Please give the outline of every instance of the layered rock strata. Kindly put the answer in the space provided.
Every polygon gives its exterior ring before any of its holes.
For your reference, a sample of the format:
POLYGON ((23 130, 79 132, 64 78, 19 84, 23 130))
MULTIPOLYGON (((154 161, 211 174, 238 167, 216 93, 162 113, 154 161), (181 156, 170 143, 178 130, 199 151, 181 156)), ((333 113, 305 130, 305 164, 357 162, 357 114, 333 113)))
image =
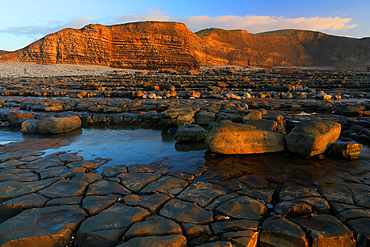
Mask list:
POLYGON ((81 29, 73 29, 69 28, 47 36, 31 44, 25 48, 11 53, 7 53, 0 57, 0 61, 27 62, 34 62, 42 64, 54 64, 63 63, 76 64, 99 65, 122 68, 145 69, 157 69, 164 68, 187 69, 198 68, 199 64, 190 45, 191 39, 197 38, 194 34, 190 32, 184 24, 176 23, 143 22, 120 25, 109 26, 97 25, 88 25, 81 29))
POLYGON ((364 67, 369 66, 370 53, 367 48, 370 44, 370 38, 357 39, 333 36, 318 32, 299 30, 285 30, 256 34, 251 34, 244 30, 226 30, 213 28, 200 31, 194 34, 183 23, 169 22, 151 22, 140 22, 109 26, 90 24, 81 29, 74 29, 68 28, 47 36, 18 51, 0 54, 0 61, 25 62, 34 62, 44 64, 53 64, 60 63, 101 65, 119 68, 145 69, 154 70, 163 68, 182 69, 200 68, 198 66, 227 65, 252 66, 325 66, 348 67, 364 67))

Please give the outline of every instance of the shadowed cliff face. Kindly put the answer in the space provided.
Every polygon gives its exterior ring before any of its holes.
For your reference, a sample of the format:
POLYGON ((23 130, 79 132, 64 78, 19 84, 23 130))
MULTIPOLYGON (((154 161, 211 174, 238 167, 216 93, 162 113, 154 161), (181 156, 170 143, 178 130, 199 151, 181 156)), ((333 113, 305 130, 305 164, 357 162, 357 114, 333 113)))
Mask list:
POLYGON ((237 65, 268 66, 308 66, 315 65, 315 62, 305 49, 299 44, 297 40, 285 35, 275 35, 251 34, 246 31, 240 30, 230 30, 230 31, 219 29, 209 29, 198 32, 196 34, 208 43, 210 47, 209 52, 212 56, 223 60, 224 64, 237 65))
POLYGON ((206 29, 193 34, 183 23, 167 22, 138 22, 111 26, 95 25, 88 25, 81 29, 66 29, 47 36, 18 51, 0 54, 0 61, 25 62, 34 62, 42 64, 68 63, 73 64, 101 65, 120 68, 143 69, 158 69, 162 68, 189 69, 199 68, 199 66, 225 65, 258 66, 325 66, 348 67, 362 67, 370 65, 369 38, 359 39, 332 36, 317 32, 296 30, 282 30, 258 34, 251 34, 246 31, 238 30, 206 29))
POLYGON ((325 66, 348 67, 362 67, 370 65, 370 52, 369 48, 370 42, 370 38, 357 39, 327 35, 319 32, 299 30, 282 30, 271 32, 256 34, 251 34, 246 31, 240 30, 207 29, 195 33, 204 40, 211 46, 210 53, 214 57, 218 57, 228 64, 233 65, 237 65, 282 66, 325 66))

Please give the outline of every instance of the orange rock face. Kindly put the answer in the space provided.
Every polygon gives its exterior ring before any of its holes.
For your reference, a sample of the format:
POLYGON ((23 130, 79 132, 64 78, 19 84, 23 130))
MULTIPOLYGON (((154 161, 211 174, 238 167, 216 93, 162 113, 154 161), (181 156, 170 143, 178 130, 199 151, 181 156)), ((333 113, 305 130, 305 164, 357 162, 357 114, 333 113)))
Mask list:
POLYGON ((202 66, 225 65, 256 66, 319 66, 360 67, 369 66, 370 54, 368 50, 370 39, 356 39, 332 36, 317 32, 296 30, 285 30, 256 34, 252 34, 242 30, 233 30, 211 29, 202 30, 194 34, 183 23, 167 22, 137 22, 127 24, 108 26, 90 24, 81 29, 65 29, 45 37, 20 50, 0 54, 0 61, 21 62, 35 62, 41 64, 52 64, 61 63, 95 65, 101 65, 119 68, 146 69, 154 70, 163 68, 184 69, 196 69, 202 66))
POLYGON ((25 62, 35 62, 41 64, 55 64, 60 63, 94 65, 100 65, 121 68, 144 69, 174 68, 177 69, 188 69, 199 68, 199 64, 190 45, 188 36, 192 36, 198 38, 183 24, 176 23, 144 22, 113 26, 93 25, 88 25, 81 29, 65 29, 56 33, 47 36, 31 44, 25 48, 11 53, 7 53, 0 56, 0 61, 25 62))

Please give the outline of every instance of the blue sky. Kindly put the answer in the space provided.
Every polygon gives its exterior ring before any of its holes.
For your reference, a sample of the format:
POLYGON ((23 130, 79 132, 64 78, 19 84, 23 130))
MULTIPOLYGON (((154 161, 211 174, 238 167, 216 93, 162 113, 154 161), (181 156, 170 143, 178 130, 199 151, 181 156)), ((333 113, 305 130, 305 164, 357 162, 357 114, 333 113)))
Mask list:
POLYGON ((266 0, 234 0, 189 0, 185 1, 151 0, 133 0, 129 1, 121 0, 38 0, 0 0, 0 50, 13 50, 20 49, 50 33, 66 28, 81 28, 87 24, 94 23, 109 25, 146 20, 178 21, 186 24, 191 31, 195 32, 205 28, 215 27, 226 29, 243 29, 253 33, 290 28, 319 31, 329 34, 359 38, 370 37, 370 0, 318 0, 302 1, 282 0, 278 1, 266 0))

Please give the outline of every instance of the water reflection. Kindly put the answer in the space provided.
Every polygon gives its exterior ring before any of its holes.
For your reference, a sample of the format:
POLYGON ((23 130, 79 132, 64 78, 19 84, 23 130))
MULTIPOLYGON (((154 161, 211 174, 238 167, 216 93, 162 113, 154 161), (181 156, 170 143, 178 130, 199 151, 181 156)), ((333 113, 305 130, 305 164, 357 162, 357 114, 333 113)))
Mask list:
MULTIPOLYGON (((265 177, 273 175, 276 176, 281 176, 286 179, 298 181, 307 185, 316 186, 323 183, 342 183, 346 180, 351 180, 355 183, 361 183, 359 174, 366 170, 370 171, 370 158, 366 157, 362 157, 358 160, 350 161, 328 157, 322 160, 306 159, 285 153, 281 154, 257 155, 235 155, 231 156, 223 155, 216 155, 206 152, 205 157, 206 164, 209 166, 209 171, 213 171, 226 177, 231 177, 240 175, 240 171, 243 174, 253 174, 265 177)), ((369 152, 369 148, 365 146, 365 153, 369 152)))
POLYGON ((261 155, 217 155, 206 151, 203 144, 192 144, 176 143, 173 135, 169 135, 166 129, 160 128, 154 129, 147 127, 119 126, 94 126, 94 128, 85 128, 64 134, 52 135, 24 135, 18 129, 0 128, 2 145, 14 141, 20 141, 37 138, 48 138, 66 140, 70 144, 54 149, 46 150, 46 155, 60 151, 75 152, 87 159, 93 159, 99 157, 112 159, 107 165, 123 164, 127 165, 136 164, 146 164, 156 161, 161 161, 166 164, 174 166, 173 171, 189 171, 205 164, 209 166, 208 171, 209 178, 216 177, 225 179, 239 176, 243 174, 252 174, 265 176, 280 176, 286 179, 296 180, 314 186, 324 183, 341 183, 341 181, 352 181, 356 183, 362 183, 368 173, 363 171, 370 171, 370 150, 369 146, 364 146, 359 160, 350 161, 335 159, 328 157, 322 160, 306 159, 286 153, 261 155))
POLYGON ((50 154, 58 151, 77 152, 86 159, 95 159, 97 156, 112 159, 107 165, 123 164, 127 165, 136 164, 147 164, 156 161, 161 161, 166 164, 174 166, 174 170, 187 170, 191 167, 196 167, 200 162, 204 162, 204 148, 189 152, 178 152, 175 147, 175 141, 173 135, 168 135, 166 129, 160 128, 154 129, 145 127, 121 126, 117 126, 113 128, 106 126, 101 126, 98 128, 82 128, 79 133, 64 135, 58 135, 54 138, 66 139, 71 143, 67 146, 53 150, 47 150, 45 154, 50 154))

